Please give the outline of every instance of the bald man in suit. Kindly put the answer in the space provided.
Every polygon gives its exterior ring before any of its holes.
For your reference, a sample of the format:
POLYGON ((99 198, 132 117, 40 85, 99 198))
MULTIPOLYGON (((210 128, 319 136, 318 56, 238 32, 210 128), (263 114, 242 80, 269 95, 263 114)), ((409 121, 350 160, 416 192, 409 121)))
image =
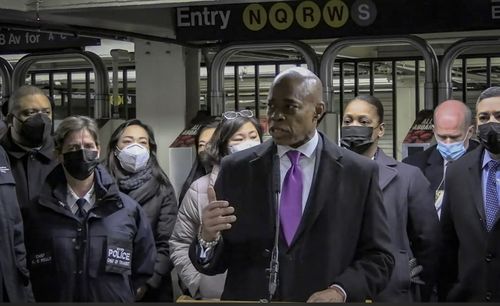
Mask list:
POLYGON ((478 146, 478 142, 471 140, 474 127, 472 123, 472 116, 471 111, 467 105, 461 101, 457 100, 446 100, 436 107, 433 118, 434 124, 434 137, 438 143, 421 152, 408 156, 402 162, 418 167, 429 181, 435 196, 435 206, 438 216, 440 216, 442 205, 444 185, 444 174, 447 166, 478 146))
POLYGON ((268 105, 269 130, 273 140, 247 150, 233 154, 223 160, 210 204, 204 209, 199 237, 190 247, 190 257, 196 268, 207 275, 228 272, 222 299, 239 300, 257 300, 271 297, 267 271, 274 244, 276 230, 279 234, 278 249, 279 266, 277 291, 271 295, 272 300, 320 302, 364 301, 377 295, 387 285, 395 260, 390 250, 390 239, 386 215, 379 186, 377 164, 334 144, 316 129, 318 119, 324 111, 321 81, 310 71, 304 68, 296 67, 280 73, 273 82, 269 92, 268 105), (272 169, 279 169, 281 192, 279 208, 275 207, 272 169), (276 229, 276 213, 281 217, 281 227, 276 229))

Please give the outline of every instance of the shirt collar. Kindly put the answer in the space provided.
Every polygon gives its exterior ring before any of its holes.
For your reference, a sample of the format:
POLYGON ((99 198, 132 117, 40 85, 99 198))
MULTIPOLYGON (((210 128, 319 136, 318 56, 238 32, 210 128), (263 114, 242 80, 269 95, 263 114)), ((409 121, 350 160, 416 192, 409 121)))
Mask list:
POLYGON ((489 152, 490 151, 484 150, 484 152, 482 164, 482 169, 485 170, 485 168, 489 162, 489 161, 493 160, 490 155, 489 152))
MULTIPOLYGON (((71 200, 71 204, 73 204, 79 199, 78 195, 74 192, 69 184, 67 184, 68 195, 68 203, 70 199, 71 200)), ((94 185, 92 185, 92 187, 90 189, 83 197, 88 203, 92 204, 92 200, 94 195, 94 185)))
POLYGON ((319 136, 317 130, 315 130, 314 136, 308 141, 299 147, 297 148, 293 148, 289 146, 279 145, 277 145, 277 152, 280 158, 289 151, 294 150, 298 151, 302 153, 302 155, 307 156, 309 159, 313 155, 315 151, 318 144, 319 138, 319 136))

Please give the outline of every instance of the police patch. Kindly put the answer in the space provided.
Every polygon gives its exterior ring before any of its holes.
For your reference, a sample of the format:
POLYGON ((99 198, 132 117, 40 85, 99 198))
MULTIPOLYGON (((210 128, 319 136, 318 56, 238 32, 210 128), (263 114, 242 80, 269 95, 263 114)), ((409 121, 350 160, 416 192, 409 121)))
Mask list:
POLYGON ((130 274, 132 259, 132 248, 130 242, 116 239, 109 239, 107 248, 106 253, 106 266, 105 268, 106 272, 125 273, 130 274))
POLYGON ((123 248, 117 247, 110 247, 112 248, 108 248, 107 257, 107 264, 117 265, 118 266, 126 268, 130 268, 131 260, 131 252, 123 248))

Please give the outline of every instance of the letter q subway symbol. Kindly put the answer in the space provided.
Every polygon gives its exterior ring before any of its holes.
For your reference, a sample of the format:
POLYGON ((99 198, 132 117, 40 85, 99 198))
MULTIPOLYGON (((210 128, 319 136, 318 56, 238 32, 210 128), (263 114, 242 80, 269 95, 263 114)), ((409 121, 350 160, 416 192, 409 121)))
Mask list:
POLYGON ((287 3, 281 2, 275 3, 270 9, 268 14, 265 8, 259 4, 251 4, 247 6, 243 12, 243 22, 246 27, 250 30, 254 31, 258 31, 262 29, 267 23, 268 19, 271 26, 278 30, 285 30, 289 28, 292 24, 294 20, 294 13, 291 7, 287 3))

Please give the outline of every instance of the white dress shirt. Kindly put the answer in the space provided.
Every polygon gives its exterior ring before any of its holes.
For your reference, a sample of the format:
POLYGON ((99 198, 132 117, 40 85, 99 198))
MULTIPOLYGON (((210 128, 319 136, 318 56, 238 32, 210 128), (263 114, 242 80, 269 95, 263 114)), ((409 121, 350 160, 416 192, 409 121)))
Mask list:
POLYGON ((310 191, 315 169, 316 156, 315 152, 318 144, 319 138, 318 132, 315 129, 315 134, 309 141, 297 148, 293 148, 289 146, 277 145, 277 152, 280 159, 280 184, 283 186, 284 179, 292 164, 286 153, 291 150, 295 150, 301 152, 301 156, 299 162, 303 175, 303 182, 302 205, 302 213, 304 211, 310 191))
MULTIPOLYGON (((292 164, 286 153, 291 150, 295 150, 301 152, 301 156, 299 162, 303 175, 302 211, 304 212, 311 188, 313 178, 315 169, 316 155, 316 151, 319 140, 318 132, 315 129, 315 134, 309 141, 297 148, 293 148, 288 146, 277 145, 277 152, 280 159, 280 181, 282 186, 286 175, 292 164)), ((334 284, 329 287, 332 288, 336 288, 340 290, 343 295, 344 301, 345 303, 347 295, 344 289, 340 285, 334 284)))
MULTIPOLYGON (((80 197, 74 192, 69 184, 67 186, 67 195, 66 202, 69 208, 74 215, 78 210, 78 206, 76 202, 80 197)), ((95 203, 95 199, 94 186, 93 184, 92 186, 88 192, 84 195, 83 199, 85 199, 86 203, 84 204, 83 209, 87 212, 92 208, 95 203)))

